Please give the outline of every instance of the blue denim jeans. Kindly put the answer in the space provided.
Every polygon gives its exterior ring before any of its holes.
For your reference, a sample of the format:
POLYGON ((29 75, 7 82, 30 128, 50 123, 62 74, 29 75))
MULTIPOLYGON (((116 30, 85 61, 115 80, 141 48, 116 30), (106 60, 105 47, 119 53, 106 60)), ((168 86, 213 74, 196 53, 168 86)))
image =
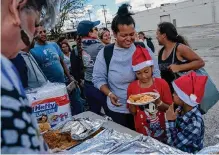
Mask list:
POLYGON ((69 95, 70 100, 71 104, 70 103, 71 107, 72 116, 75 115, 79 114, 80 113, 84 112, 85 107, 84 109, 84 107, 86 103, 85 100, 82 99, 80 95, 81 95, 80 92, 80 88, 78 87, 72 91, 69 95))

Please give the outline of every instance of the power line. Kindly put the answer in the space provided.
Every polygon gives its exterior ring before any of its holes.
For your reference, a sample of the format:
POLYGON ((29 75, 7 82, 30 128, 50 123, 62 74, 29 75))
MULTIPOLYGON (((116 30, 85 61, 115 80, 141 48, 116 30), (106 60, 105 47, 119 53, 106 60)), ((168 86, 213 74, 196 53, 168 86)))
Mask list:
POLYGON ((99 5, 103 7, 103 11, 105 20, 106 27, 107 29, 107 27, 106 14, 107 10, 105 10, 105 6, 107 5, 99 5))

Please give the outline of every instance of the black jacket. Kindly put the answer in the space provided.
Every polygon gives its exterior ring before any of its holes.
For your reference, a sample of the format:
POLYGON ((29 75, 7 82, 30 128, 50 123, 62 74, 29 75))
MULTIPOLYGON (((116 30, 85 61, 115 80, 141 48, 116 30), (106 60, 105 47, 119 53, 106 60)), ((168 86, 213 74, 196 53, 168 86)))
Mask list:
POLYGON ((152 42, 152 39, 150 38, 146 38, 147 43, 148 47, 152 50, 153 54, 155 52, 155 48, 152 42))
POLYGON ((23 87, 26 88, 28 87, 28 72, 25 60, 24 59, 19 52, 18 55, 14 58, 9 60, 14 64, 14 65, 16 68, 19 74, 23 87))
POLYGON ((77 47, 76 47, 72 49, 70 57, 71 65, 71 72, 70 70, 72 76, 74 77, 76 81, 80 82, 80 79, 84 79, 83 66, 82 59, 81 61, 78 55, 76 50, 75 52, 76 49, 77 51, 77 47))

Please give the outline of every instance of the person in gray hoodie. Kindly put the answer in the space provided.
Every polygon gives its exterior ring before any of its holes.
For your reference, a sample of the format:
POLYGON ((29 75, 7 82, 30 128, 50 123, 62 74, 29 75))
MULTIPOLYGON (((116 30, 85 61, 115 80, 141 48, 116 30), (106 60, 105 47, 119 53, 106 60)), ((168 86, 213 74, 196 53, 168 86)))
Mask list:
POLYGON ((30 51, 29 53, 31 47, 34 43, 34 42, 28 47, 27 47, 19 52, 16 58, 12 59, 11 60, 11 61, 15 66, 17 69, 21 79, 23 87, 26 89, 31 88, 36 88, 41 86, 47 82, 47 78, 46 77, 38 65, 38 64, 35 59, 31 54, 30 51))
POLYGON ((85 94, 90 111, 91 111, 97 114, 101 114, 101 107, 105 108, 104 109, 105 114, 107 114, 108 108, 107 110, 106 101, 106 97, 101 91, 94 87, 94 85, 92 81, 93 77, 92 75, 93 73, 94 64, 96 60, 96 58, 99 52, 104 46, 98 38, 98 29, 95 27, 100 24, 100 21, 96 21, 94 22, 86 20, 80 22, 77 28, 77 32, 79 36, 79 40, 77 46, 79 56, 83 62, 84 70, 84 88, 85 94))

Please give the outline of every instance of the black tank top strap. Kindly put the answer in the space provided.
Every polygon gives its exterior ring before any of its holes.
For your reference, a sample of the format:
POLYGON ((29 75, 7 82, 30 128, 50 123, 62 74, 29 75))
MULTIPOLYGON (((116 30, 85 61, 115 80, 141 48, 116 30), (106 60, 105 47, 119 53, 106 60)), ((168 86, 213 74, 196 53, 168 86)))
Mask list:
POLYGON ((159 52, 158 55, 158 61, 161 62, 162 61, 162 57, 164 49, 164 47, 162 47, 159 52))
POLYGON ((172 55, 171 53, 172 57, 172 64, 185 64, 177 58, 177 54, 176 54, 178 46, 180 45, 180 43, 176 43, 176 45, 174 49, 173 50, 172 55))

